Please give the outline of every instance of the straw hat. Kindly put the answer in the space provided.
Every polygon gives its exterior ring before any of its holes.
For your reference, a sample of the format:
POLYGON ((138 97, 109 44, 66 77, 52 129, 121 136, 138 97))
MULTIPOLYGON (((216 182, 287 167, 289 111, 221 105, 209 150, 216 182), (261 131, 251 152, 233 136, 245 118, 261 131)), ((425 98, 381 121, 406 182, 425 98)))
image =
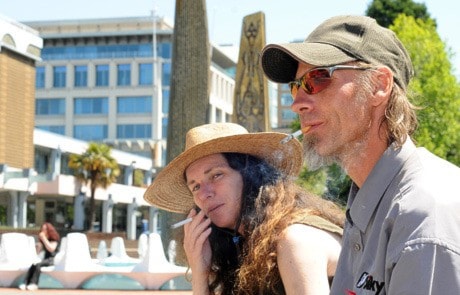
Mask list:
POLYGON ((188 131, 186 137, 185 151, 169 163, 163 170, 159 172, 153 183, 149 186, 144 195, 144 199, 149 203, 164 210, 180 213, 188 213, 194 205, 193 196, 186 185, 184 174, 187 167, 196 160, 209 155, 228 152, 249 154, 258 158, 263 159, 287 175, 298 175, 302 164, 302 146, 296 138, 284 143, 280 143, 287 135, 283 133, 268 132, 250 133, 242 126, 232 123, 216 123, 198 126, 188 131))

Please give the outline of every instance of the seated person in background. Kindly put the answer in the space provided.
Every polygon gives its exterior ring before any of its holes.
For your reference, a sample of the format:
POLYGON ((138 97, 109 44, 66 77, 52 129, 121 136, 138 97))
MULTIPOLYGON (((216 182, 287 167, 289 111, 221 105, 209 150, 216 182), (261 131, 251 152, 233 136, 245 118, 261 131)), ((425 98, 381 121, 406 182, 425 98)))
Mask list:
POLYGON ((25 278, 25 282, 18 287, 23 290, 37 290, 42 266, 49 266, 54 264, 54 258, 57 253, 59 248, 60 236, 54 227, 51 223, 45 222, 41 227, 40 231, 38 235, 39 242, 37 244, 37 254, 44 250, 44 257, 42 261, 36 264, 32 264, 27 273, 25 278))
POLYGON ((302 163, 302 146, 296 138, 282 144, 285 134, 272 132, 250 133, 240 125, 229 123, 204 124, 187 132, 185 150, 160 172, 144 196, 147 202, 169 211, 188 214, 193 220, 184 227, 184 248, 192 274, 193 294, 329 294, 330 281, 334 274, 340 250, 343 219, 343 212, 333 203, 304 191, 292 181, 298 173, 302 163))

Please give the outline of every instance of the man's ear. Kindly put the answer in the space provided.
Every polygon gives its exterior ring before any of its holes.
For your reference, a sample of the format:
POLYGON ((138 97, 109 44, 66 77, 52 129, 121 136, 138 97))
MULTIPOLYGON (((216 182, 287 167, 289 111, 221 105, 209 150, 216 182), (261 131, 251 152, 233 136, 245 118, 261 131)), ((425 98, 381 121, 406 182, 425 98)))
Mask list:
POLYGON ((376 69, 375 71, 373 91, 374 101, 373 106, 377 106, 384 102, 386 102, 390 96, 391 92, 393 88, 393 74, 389 68, 385 66, 383 66, 376 69))

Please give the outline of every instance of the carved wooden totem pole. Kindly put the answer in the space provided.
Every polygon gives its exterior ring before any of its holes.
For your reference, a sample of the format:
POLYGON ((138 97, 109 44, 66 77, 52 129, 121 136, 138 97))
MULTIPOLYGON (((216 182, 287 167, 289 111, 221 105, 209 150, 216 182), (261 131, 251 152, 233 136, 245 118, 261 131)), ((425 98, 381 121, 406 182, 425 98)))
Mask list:
POLYGON ((263 12, 259 12, 246 16, 243 21, 239 53, 239 58, 237 67, 234 100, 234 113, 233 117, 234 121, 246 127, 250 132, 269 131, 270 129, 268 93, 267 81, 263 74, 259 64, 259 55, 265 43, 265 16, 263 12))

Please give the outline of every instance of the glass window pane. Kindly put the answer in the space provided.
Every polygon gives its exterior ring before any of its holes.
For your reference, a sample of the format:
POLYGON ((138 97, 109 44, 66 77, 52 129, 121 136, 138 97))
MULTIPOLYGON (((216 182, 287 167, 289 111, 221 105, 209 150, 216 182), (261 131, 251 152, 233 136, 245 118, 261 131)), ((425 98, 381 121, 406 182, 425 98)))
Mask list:
POLYGON ((36 67, 36 88, 44 88, 45 86, 45 67, 36 67))
POLYGON ((281 106, 291 106, 293 102, 293 99, 290 93, 282 93, 281 96, 281 106))
POLYGON ((282 111, 282 120, 292 120, 296 118, 297 118, 297 114, 291 110, 289 109, 285 109, 283 110, 282 111))
POLYGON ((120 86, 129 86, 131 83, 131 65, 129 64, 121 64, 117 66, 117 85, 120 86))
POLYGON ((74 101, 74 114, 108 114, 108 98, 104 97, 102 98, 75 98, 74 101))
POLYGON ((79 87, 86 87, 87 85, 87 73, 88 75, 87 66, 85 65, 74 66, 74 86, 79 87))
POLYGON ((36 105, 35 111, 36 115, 63 115, 65 112, 65 100, 64 98, 60 98, 44 99, 37 98, 35 103, 36 105))
POLYGON ((139 64, 139 85, 152 85, 153 69, 152 64, 150 63, 142 63, 144 64, 139 64))
POLYGON ((150 96, 139 96, 137 97, 118 97, 117 100, 117 112, 118 114, 129 113, 143 113, 147 114, 152 112, 152 97, 150 96))
POLYGON ((169 89, 163 89, 162 94, 162 113, 167 115, 169 112, 169 99, 170 93, 169 89))
POLYGON ((107 138, 107 129, 108 131, 107 125, 75 125, 74 128, 74 138, 75 138, 88 141, 97 140, 102 140, 107 138))
POLYGON ((163 86, 167 86, 170 85, 171 69, 171 63, 167 62, 162 64, 162 84, 163 86))
POLYGON ((64 66, 55 66, 53 69, 53 87, 60 88, 65 87, 66 85, 66 67, 64 66))
POLYGON ((151 125, 147 124, 119 124, 121 125, 117 125, 117 138, 143 139, 147 139, 151 138, 151 125))
POLYGON ((39 125, 41 126, 36 126, 37 129, 39 129, 55 133, 62 135, 65 135, 65 126, 59 125, 39 125))
POLYGON ((108 86, 109 84, 109 65, 105 64, 103 65, 96 65, 96 81, 95 85, 100 87, 103 86, 108 86))

